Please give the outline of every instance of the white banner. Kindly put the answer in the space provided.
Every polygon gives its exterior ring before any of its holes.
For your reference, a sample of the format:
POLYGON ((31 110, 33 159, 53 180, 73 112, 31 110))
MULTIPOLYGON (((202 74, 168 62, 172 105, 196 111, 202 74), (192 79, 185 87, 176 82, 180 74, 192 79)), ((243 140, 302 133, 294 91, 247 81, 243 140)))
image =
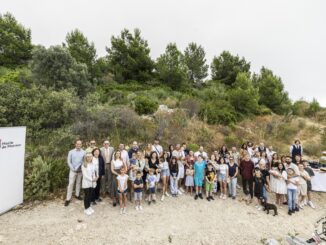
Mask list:
POLYGON ((25 151, 26 127, 5 127, 0 129, 0 214, 5 212, 19 204, 23 202, 24 169, 25 151))

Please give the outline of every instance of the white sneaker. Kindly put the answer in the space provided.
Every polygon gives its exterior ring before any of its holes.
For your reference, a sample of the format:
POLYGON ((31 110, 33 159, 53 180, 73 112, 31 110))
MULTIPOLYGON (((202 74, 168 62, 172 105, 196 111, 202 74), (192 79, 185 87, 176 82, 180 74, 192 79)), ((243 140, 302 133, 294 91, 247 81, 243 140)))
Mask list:
POLYGON ((120 214, 123 214, 123 208, 120 208, 120 214))
POLYGON ((185 192, 181 186, 180 189, 179 187, 180 191, 184 193, 185 192))
POLYGON ((93 207, 88 208, 90 209, 91 214, 95 212, 92 208, 93 207))
POLYGON ((90 210, 88 209, 87 209, 83 211, 85 212, 84 213, 89 216, 90 215, 92 214, 90 210))
POLYGON ((227 199, 226 198, 226 195, 223 195, 223 200, 227 199))
POLYGON ((222 199, 223 197, 222 193, 219 198, 222 199))
POLYGON ((304 207, 305 206, 308 204, 306 199, 303 203, 304 207))
POLYGON ((167 191, 166 193, 165 191, 165 194, 168 198, 170 196, 167 191))
POLYGON ((164 201, 164 195, 162 195, 161 200, 162 201, 164 201))
POLYGON ((123 214, 126 214, 126 208, 123 208, 123 214))
POLYGON ((179 190, 178 189, 178 194, 180 195, 184 194, 179 190))
POLYGON ((137 206, 135 207, 136 211, 139 211, 139 206, 137 206))
POLYGON ((311 202, 313 201, 308 201, 308 205, 312 208, 315 209, 315 207, 313 203, 311 202))
POLYGON ((263 209, 260 207, 258 207, 257 210, 260 211, 263 209))
POLYGON ((142 206, 139 206, 139 210, 142 211, 143 210, 142 206))

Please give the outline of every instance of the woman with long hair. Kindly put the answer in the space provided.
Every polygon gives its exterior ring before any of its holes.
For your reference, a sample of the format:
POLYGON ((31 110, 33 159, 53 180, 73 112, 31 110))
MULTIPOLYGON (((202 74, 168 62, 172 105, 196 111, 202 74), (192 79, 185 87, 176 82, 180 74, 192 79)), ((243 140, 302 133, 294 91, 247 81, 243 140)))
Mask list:
POLYGON ((117 206, 116 205, 118 201, 117 190, 118 187, 117 178, 121 171, 121 168, 123 168, 127 169, 126 163, 123 160, 120 151, 116 151, 114 154, 114 158, 111 163, 111 170, 113 175, 112 182, 111 192, 113 196, 113 206, 117 206))

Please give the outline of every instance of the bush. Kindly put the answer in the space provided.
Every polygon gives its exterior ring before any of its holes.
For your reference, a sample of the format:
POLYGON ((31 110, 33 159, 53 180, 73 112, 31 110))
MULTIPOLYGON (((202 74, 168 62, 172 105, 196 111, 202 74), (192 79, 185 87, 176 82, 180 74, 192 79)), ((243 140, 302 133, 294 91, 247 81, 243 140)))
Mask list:
POLYGON ((226 101, 214 101, 213 103, 209 102, 202 105, 200 110, 199 113, 200 118, 205 121, 209 124, 220 124, 227 125, 232 124, 236 122, 236 114, 233 107, 226 101))
POLYGON ((193 116, 197 115, 200 109, 200 103, 195 99, 187 99, 183 101, 182 100, 180 107, 184 109, 187 113, 189 117, 193 117, 193 116))
POLYGON ((152 114, 156 111, 158 107, 158 103, 155 101, 147 97, 143 96, 137 96, 135 100, 135 110, 139 115, 146 114, 152 114))
POLYGON ((50 180, 49 175, 51 168, 40 156, 38 156, 31 162, 31 166, 28 168, 30 168, 27 172, 25 180, 25 189, 24 191, 25 199, 29 200, 32 199, 43 199, 47 197, 49 193, 50 187, 50 180))
POLYGON ((59 159, 49 159, 47 160, 50 170, 49 168, 49 173, 50 185, 49 189, 52 193, 64 187, 66 187, 68 181, 69 169, 69 168, 64 157, 59 159))
POLYGON ((199 150, 199 145, 198 145, 195 143, 189 143, 187 147, 189 150, 195 152, 199 150))
POLYGON ((322 149, 320 144, 315 142, 306 142, 304 146, 304 153, 310 156, 320 156, 322 149))

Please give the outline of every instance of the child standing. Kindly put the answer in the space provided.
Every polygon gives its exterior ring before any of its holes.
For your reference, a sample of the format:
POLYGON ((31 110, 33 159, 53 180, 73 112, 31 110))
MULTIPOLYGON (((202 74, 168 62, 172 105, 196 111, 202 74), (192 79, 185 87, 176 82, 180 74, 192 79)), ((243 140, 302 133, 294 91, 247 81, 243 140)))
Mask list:
POLYGON ((299 179, 297 175, 295 175, 295 172, 293 168, 288 168, 287 171, 287 188, 288 206, 288 214, 291 215, 296 211, 296 203, 297 189, 299 185, 299 179))
POLYGON ((261 210, 261 206, 260 208, 261 203, 261 199, 264 198, 263 195, 263 190, 265 183, 265 181, 263 177, 262 176, 261 169, 260 171, 259 167, 256 167, 254 171, 254 180, 253 185, 254 195, 256 199, 256 203, 255 207, 259 210, 261 210))
POLYGON ((154 173, 154 169, 152 168, 149 169, 149 173, 146 178, 147 188, 149 192, 148 201, 149 206, 153 200, 153 203, 157 202, 156 201, 155 189, 157 180, 157 176, 154 173))
POLYGON ((84 200, 84 208, 85 208, 84 212, 86 215, 90 215, 94 213, 94 210, 90 207, 92 196, 93 190, 96 186, 96 182, 98 178, 95 174, 95 170, 94 165, 92 161, 93 157, 92 153, 87 153, 84 158, 84 161, 82 167, 82 176, 83 174, 82 183, 82 189, 83 187, 85 193, 84 200))
POLYGON ((118 190, 117 190, 119 198, 120 210, 120 214, 126 214, 126 208, 127 194, 128 188, 127 190, 128 175, 126 175, 126 168, 124 167, 122 167, 120 171, 120 173, 117 177, 117 184, 118 190))
POLYGON ((212 192, 214 185, 214 183, 216 179, 215 170, 214 172, 212 163, 208 163, 205 179, 206 198, 209 201, 214 200, 213 195, 212 197, 212 192))
POLYGON ((142 199, 142 195, 144 184, 143 185, 142 175, 141 171, 137 171, 136 176, 136 178, 133 183, 134 191, 134 197, 136 208, 137 211, 141 211, 142 209, 141 203, 142 199))
POLYGON ((186 181, 185 179, 186 192, 189 193, 189 191, 192 197, 192 195, 194 184, 194 174, 193 165, 190 164, 186 171, 186 181))
POLYGON ((162 194, 161 201, 165 200, 164 199, 164 195, 167 196, 169 196, 168 191, 168 180, 170 175, 169 166, 167 159, 168 155, 167 156, 167 152, 164 152, 163 154, 163 158, 160 159, 160 160, 162 164, 161 172, 162 184, 162 194))
POLYGON ((309 174, 310 178, 310 180, 307 180, 307 197, 308 201, 307 203, 310 207, 314 209, 315 207, 311 200, 311 194, 312 188, 311 179, 314 175, 314 173, 310 166, 309 165, 308 161, 304 160, 303 162, 305 171, 309 174))
POLYGON ((177 163, 177 159, 174 155, 171 159, 170 166, 170 189, 172 196, 173 197, 177 197, 179 191, 178 190, 178 174, 179 168, 177 163))
POLYGON ((194 165, 194 171, 195 171, 194 175, 194 179, 196 194, 194 198, 196 201, 198 198, 203 199, 202 193, 202 189, 204 177, 204 173, 206 165, 201 155, 199 155, 197 160, 194 165))
POLYGON ((225 164, 225 161, 223 157, 220 157, 219 162, 220 163, 219 168, 219 180, 221 191, 220 199, 226 199, 227 189, 227 180, 229 176, 228 175, 228 166, 229 165, 225 164))

